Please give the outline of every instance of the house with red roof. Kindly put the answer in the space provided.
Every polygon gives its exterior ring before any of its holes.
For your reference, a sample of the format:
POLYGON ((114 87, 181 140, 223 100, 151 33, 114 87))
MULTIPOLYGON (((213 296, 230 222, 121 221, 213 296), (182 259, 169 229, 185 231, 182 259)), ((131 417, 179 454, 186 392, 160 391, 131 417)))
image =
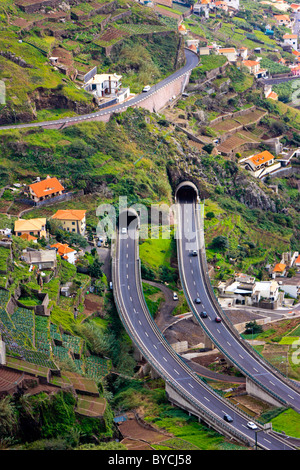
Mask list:
POLYGON ((65 189, 56 177, 51 177, 48 175, 46 179, 34 183, 29 185, 29 190, 30 198, 36 203, 61 195, 65 189))
POLYGON ((55 248, 56 250, 57 255, 58 255, 63 259, 67 261, 72 264, 75 264, 76 260, 77 251, 71 248, 66 244, 58 243, 51 245, 51 248, 55 248))

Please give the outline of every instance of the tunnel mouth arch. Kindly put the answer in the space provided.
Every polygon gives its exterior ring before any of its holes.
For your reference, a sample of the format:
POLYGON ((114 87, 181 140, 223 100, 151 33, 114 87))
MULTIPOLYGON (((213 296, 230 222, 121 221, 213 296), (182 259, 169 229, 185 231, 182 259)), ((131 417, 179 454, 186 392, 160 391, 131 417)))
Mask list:
POLYGON ((137 211, 135 209, 131 208, 127 208, 123 210, 122 210, 119 215, 117 219, 117 227, 119 228, 124 227, 129 228, 130 225, 134 222, 136 222, 138 227, 139 225, 139 215, 137 211))
POLYGON ((183 201, 195 201, 198 197, 198 189, 196 185, 193 182, 189 181, 184 181, 177 186, 175 193, 175 198, 176 202, 183 201))

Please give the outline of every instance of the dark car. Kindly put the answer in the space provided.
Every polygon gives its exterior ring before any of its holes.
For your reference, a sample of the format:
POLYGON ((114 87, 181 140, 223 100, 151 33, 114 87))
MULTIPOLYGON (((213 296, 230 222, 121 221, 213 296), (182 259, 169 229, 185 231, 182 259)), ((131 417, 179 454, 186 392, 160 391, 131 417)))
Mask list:
POLYGON ((217 323, 221 322, 221 318, 220 317, 216 317, 215 320, 217 323))
POLYGON ((196 250, 193 250, 192 252, 192 256, 197 256, 197 254, 198 254, 196 250))
POLYGON ((200 298, 196 298, 195 301, 196 304, 200 304, 201 302, 200 298))
POLYGON ((201 312, 200 316, 203 318, 207 318, 207 314, 206 311, 202 311, 204 312, 201 312))
POLYGON ((230 415, 226 414, 224 416, 224 420, 227 422, 232 422, 233 420, 233 419, 230 415))

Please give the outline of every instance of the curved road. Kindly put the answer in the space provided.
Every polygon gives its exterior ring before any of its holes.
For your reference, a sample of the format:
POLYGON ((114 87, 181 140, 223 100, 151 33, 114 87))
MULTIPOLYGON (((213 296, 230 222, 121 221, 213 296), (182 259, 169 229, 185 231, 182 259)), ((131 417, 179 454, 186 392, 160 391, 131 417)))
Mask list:
POLYGON ((178 215, 178 233, 177 237, 178 259, 182 284, 191 310, 218 349, 224 353, 229 360, 238 367, 245 376, 253 380, 258 386, 271 393, 275 399, 276 398, 300 412, 300 389, 289 385, 286 379, 277 373, 273 373, 270 366, 259 360, 243 342, 240 337, 232 332, 226 321, 216 322, 216 317, 222 317, 221 308, 217 309, 216 304, 212 299, 214 295, 211 286, 207 286, 207 281, 206 263, 204 265, 205 253, 203 232, 200 228, 200 204, 195 200, 188 199, 179 195, 177 199, 178 215), (201 311, 207 312, 207 318, 201 318, 201 311), (193 250, 197 250, 197 256, 192 255, 193 250), (201 300, 200 304, 195 302, 196 298, 201 300))
POLYGON ((114 112, 120 112, 125 110, 130 107, 139 105, 143 100, 147 99, 158 91, 189 72, 199 64, 199 58, 195 53, 185 48, 186 63, 183 67, 158 83, 152 86, 150 90, 139 95, 137 95, 133 98, 123 103, 112 106, 93 113, 67 118, 57 120, 20 124, 13 124, 4 126, 0 126, 0 130, 18 129, 36 127, 44 127, 56 125, 73 124, 87 120, 92 120, 98 117, 110 114, 114 112))
MULTIPOLYGON (((255 432, 247 427, 248 417, 238 409, 222 398, 202 381, 173 350, 162 335, 149 313, 142 292, 138 253, 138 222, 137 218, 129 224, 126 234, 118 233, 112 265, 115 301, 121 318, 126 329, 131 338, 145 358, 165 381, 191 404, 218 424, 220 431, 220 426, 226 431, 248 445, 255 445, 255 432), (224 422, 224 416, 227 412, 233 419, 232 423, 224 422)), ((268 432, 258 425, 257 440, 258 446, 268 450, 294 450, 293 446, 289 445, 271 432, 268 432)))

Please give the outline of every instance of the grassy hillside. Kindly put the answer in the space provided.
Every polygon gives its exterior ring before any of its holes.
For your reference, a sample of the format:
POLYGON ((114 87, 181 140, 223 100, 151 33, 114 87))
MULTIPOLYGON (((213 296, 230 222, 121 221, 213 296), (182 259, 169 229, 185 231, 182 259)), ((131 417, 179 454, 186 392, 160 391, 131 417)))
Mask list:
POLYGON ((0 80, 4 81, 6 88, 6 105, 0 107, 0 124, 48 119, 90 112, 96 108, 92 95, 85 92, 82 88, 84 75, 96 66, 98 73, 122 73, 124 86, 130 86, 133 93, 140 92, 145 84, 157 82, 182 64, 182 56, 177 52, 181 47, 181 39, 177 32, 176 21, 167 25, 160 20, 155 12, 133 1, 118 0, 108 3, 101 0, 95 1, 93 6, 87 0, 71 5, 70 9, 62 7, 41 9, 31 13, 22 12, 14 0, 5 0, 0 6, 0 80), (51 56, 59 58, 57 67, 52 65, 49 60, 51 56))

